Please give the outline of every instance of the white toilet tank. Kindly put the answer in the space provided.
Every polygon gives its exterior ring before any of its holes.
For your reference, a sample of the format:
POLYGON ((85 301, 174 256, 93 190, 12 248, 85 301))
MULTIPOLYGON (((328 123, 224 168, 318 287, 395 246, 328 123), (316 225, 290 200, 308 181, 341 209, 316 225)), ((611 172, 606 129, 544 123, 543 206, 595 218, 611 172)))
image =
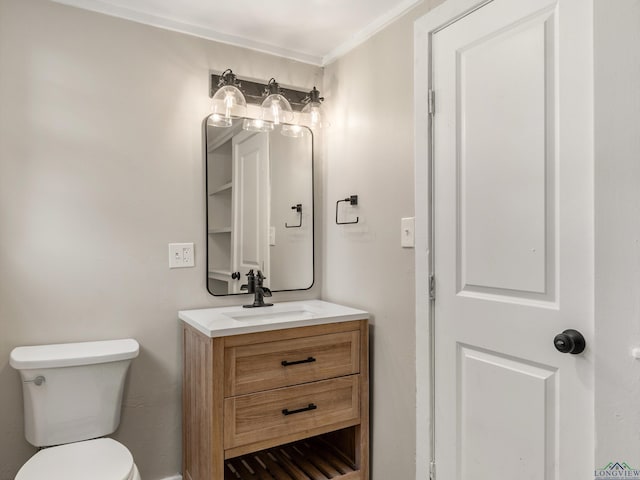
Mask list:
POLYGON ((10 355, 10 365, 19 371, 22 379, 24 405, 25 435, 28 442, 37 447, 57 445, 101 437, 113 433, 119 425, 124 382, 129 365, 139 352, 139 344, 133 339, 19 347, 15 348, 10 355))

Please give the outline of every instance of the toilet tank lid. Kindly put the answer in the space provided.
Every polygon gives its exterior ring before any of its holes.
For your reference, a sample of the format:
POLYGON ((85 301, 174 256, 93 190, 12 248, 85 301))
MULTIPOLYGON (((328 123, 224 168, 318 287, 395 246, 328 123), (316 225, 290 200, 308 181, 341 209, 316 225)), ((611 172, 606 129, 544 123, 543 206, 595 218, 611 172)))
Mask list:
POLYGON ((59 344, 15 347, 10 354, 10 365, 17 370, 28 369, 65 367, 104 363, 137 358, 139 351, 139 343, 133 339, 121 339, 119 340, 96 341, 88 342, 59 344))

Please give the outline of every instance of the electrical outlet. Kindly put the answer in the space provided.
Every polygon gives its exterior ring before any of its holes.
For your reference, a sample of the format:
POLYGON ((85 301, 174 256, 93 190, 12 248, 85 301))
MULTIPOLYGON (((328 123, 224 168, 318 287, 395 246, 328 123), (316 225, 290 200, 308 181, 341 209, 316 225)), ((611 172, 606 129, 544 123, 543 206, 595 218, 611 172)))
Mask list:
POLYGON ((178 268, 193 267, 195 266, 194 255, 194 243, 171 243, 168 245, 169 249, 169 268, 178 268))

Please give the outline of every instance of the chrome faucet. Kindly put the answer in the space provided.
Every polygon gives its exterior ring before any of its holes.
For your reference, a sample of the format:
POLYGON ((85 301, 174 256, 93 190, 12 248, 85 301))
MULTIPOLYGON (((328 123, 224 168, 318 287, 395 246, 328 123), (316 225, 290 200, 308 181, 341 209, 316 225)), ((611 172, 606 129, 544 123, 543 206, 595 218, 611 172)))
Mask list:
POLYGON ((264 303, 264 297, 271 297, 272 293, 270 289, 263 286, 263 280, 266 278, 259 269, 255 275, 252 268, 247 275, 248 278, 247 283, 241 286, 241 290, 245 290, 249 293, 254 293, 254 300, 253 304, 242 305, 245 308, 249 308, 273 306, 273 303, 264 303))

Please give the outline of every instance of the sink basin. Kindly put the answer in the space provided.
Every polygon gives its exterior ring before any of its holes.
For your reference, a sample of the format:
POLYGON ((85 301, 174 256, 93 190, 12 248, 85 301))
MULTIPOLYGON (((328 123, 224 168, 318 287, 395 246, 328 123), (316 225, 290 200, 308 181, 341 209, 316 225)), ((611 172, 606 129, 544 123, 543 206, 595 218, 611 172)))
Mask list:
POLYGON ((216 337, 272 330, 337 322, 368 318, 367 312, 319 300, 304 301, 279 303, 273 306, 248 309, 241 306, 225 307, 179 311, 179 318, 183 321, 210 337, 216 337))

